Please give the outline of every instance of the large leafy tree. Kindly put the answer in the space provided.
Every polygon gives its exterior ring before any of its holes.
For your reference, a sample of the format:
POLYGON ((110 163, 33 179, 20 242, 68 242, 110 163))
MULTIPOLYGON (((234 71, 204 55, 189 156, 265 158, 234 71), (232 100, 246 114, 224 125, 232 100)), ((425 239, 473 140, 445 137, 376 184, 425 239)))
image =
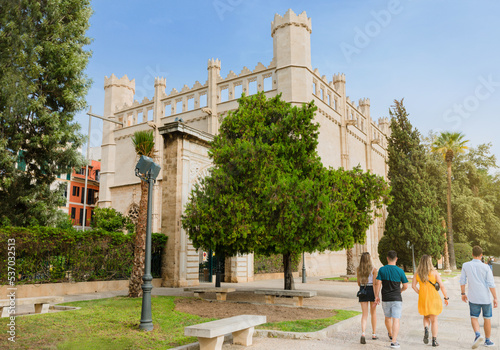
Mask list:
POLYGON ((58 174, 70 172, 72 167, 82 165, 78 150, 84 139, 79 132, 79 126, 73 121, 74 115, 85 107, 85 96, 91 81, 83 74, 91 53, 84 48, 91 42, 86 35, 91 11, 89 1, 81 0, 21 0, 0 2, 0 214, 2 219, 16 225, 40 224, 45 225, 54 224, 58 206, 62 200, 61 189, 51 190, 50 186, 58 174))
POLYGON ((387 207, 388 213, 385 228, 385 233, 379 245, 379 253, 383 263, 388 249, 397 249, 399 258, 398 262, 406 266, 412 266, 412 252, 407 242, 414 245, 415 253, 417 257, 423 254, 428 254, 437 258, 441 256, 444 239, 441 217, 436 193, 430 185, 427 178, 425 149, 420 142, 420 134, 410 123, 407 112, 402 101, 396 100, 390 111, 391 121, 391 135, 388 141, 388 161, 389 169, 388 176, 392 190, 393 202, 387 207))
POLYGON ((456 269, 456 262, 454 248, 454 243, 452 219, 452 206, 451 202, 452 190, 452 163, 455 156, 459 154, 464 153, 467 148, 466 143, 468 142, 463 134, 455 132, 442 132, 433 143, 432 147, 432 151, 442 155, 447 165, 447 180, 448 184, 447 197, 447 219, 448 236, 447 234, 450 263, 452 269, 456 269))
POLYGON ((315 107, 312 102, 301 107, 293 107, 278 96, 268 99, 262 93, 249 97, 243 96, 239 101, 239 108, 225 118, 209 152, 214 165, 209 175, 194 188, 184 214, 182 224, 196 248, 210 249, 227 256, 233 256, 239 253, 282 254, 285 276, 284 289, 294 289, 291 267, 291 258, 294 253, 344 249, 365 241, 366 230, 372 219, 372 209, 379 207, 387 200, 388 187, 381 177, 370 174, 363 174, 358 168, 349 172, 324 168, 316 151, 319 125, 313 122, 315 107))
MULTIPOLYGON (((137 223, 136 233, 134 237, 134 258, 131 276, 129 283, 129 297, 138 297, 142 296, 142 279, 144 274, 145 262, 145 248, 146 236, 147 214, 148 190, 148 182, 141 179, 141 196, 139 204, 139 211, 137 223)), ((154 136, 153 131, 138 131, 133 134, 132 141, 137 156, 146 156, 152 158, 156 155, 154 136)))
MULTIPOLYGON (((500 255, 500 186, 499 175, 494 175, 494 170, 498 168, 495 156, 491 154, 491 144, 482 144, 472 148, 466 153, 458 154, 454 159, 452 165, 453 180, 451 201, 454 243, 466 243, 470 245, 480 245, 487 255, 500 255)), ((429 179, 437 191, 441 210, 446 216, 447 204, 447 167, 440 154, 431 152, 432 143, 437 136, 431 133, 425 140, 427 149, 429 179)))

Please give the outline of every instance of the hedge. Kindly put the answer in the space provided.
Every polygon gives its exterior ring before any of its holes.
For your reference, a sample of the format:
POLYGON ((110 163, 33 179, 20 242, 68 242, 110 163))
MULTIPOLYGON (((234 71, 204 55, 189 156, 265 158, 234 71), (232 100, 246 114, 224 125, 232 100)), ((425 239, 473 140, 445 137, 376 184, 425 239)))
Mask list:
MULTIPOLYGON (((8 284, 8 264, 13 265, 10 271, 15 271, 15 284, 61 282, 71 280, 76 282, 105 280, 128 279, 131 272, 133 257, 133 234, 125 234, 121 232, 108 232, 101 229, 95 229, 88 231, 77 231, 73 229, 66 229, 37 226, 33 227, 0 227, 0 258, 4 267, 0 271, 0 284, 8 284), (9 244, 13 239, 15 251, 15 264, 13 263, 14 259, 8 259, 8 250, 9 244)), ((152 233, 152 257, 154 268, 152 267, 153 277, 159 277, 161 257, 162 252, 168 237, 159 233, 152 233)))
MULTIPOLYGON (((284 272, 283 260, 283 256, 278 254, 269 256, 254 254, 254 272, 255 274, 284 272)), ((298 271, 298 266, 301 260, 301 254, 293 254, 292 257, 292 271, 294 272, 298 271)))

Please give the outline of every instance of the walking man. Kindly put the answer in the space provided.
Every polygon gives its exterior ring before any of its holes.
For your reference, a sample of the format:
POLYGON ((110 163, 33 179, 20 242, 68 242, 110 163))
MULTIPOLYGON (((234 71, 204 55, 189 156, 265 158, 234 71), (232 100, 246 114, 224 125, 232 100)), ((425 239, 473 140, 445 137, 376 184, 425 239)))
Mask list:
POLYGON ((491 332, 492 305, 490 293, 493 297, 493 306, 495 309, 498 305, 496 291, 492 272, 488 265, 482 263, 481 259, 483 255, 481 247, 475 245, 472 251, 473 259, 469 262, 463 263, 460 281, 462 300, 469 303, 470 314, 472 327, 475 333, 475 338, 471 349, 476 349, 484 339, 481 336, 479 323, 478 319, 482 311, 484 320, 485 346, 494 346, 494 343, 490 340, 491 332), (468 284, 468 296, 465 292, 465 285, 468 284))
POLYGON ((380 268, 374 285, 375 303, 379 305, 380 301, 379 293, 382 288, 382 306, 385 317, 385 324, 388 331, 388 335, 391 341, 391 348, 400 348, 397 338, 400 326, 400 322, 402 307, 402 297, 401 293, 407 289, 408 285, 408 280, 403 270, 396 266, 397 259, 397 255, 396 251, 392 250, 388 252, 387 257, 388 264, 380 268))

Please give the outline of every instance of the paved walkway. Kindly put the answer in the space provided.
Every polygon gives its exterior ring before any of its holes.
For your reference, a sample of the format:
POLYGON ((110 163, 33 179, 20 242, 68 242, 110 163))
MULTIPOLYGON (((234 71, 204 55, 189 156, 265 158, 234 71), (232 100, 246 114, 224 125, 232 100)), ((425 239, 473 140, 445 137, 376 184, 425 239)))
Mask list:
MULTIPOLYGON (((332 337, 324 340, 298 340, 267 338, 254 338, 254 344, 252 350, 284 349, 288 350, 301 349, 386 349, 390 348, 390 343, 384 323, 384 315, 380 305, 377 309, 377 332, 380 340, 372 341, 367 338, 367 345, 359 344, 361 315, 345 322, 345 326, 332 337)), ((444 282, 450 298, 450 304, 443 311, 439 318, 439 329, 438 340, 440 344, 440 349, 470 349, 474 335, 470 323, 468 305, 461 301, 460 294, 459 277, 455 277, 444 282)), ((403 293, 403 312, 400 332, 398 339, 402 349, 422 349, 430 346, 422 343, 423 333, 422 317, 418 313, 417 305, 418 295, 410 288, 403 293)), ((318 290, 318 295, 334 295, 352 299, 357 289, 355 283, 333 283, 329 287, 318 283, 317 279, 313 279, 305 285, 296 283, 297 289, 309 289, 318 290)), ((499 309, 494 309, 492 324, 492 339, 496 345, 493 349, 500 349, 500 338, 499 334, 500 316, 499 309)), ((246 349, 240 346, 226 344, 223 349, 227 350, 246 349)), ((359 304, 347 309, 361 310, 359 304)), ((496 286, 500 287, 500 278, 495 277, 496 286)), ((369 336, 371 329, 369 324, 367 330, 369 336)), ((481 329, 483 337, 485 332, 481 329)))
MULTIPOLYGON (((274 338, 264 338, 254 337, 254 344, 249 348, 241 346, 227 344, 223 345, 223 350, 241 350, 245 349, 258 350, 277 350, 314 349, 318 350, 329 349, 390 349, 390 344, 384 323, 384 317, 380 305, 377 309, 377 333, 380 339, 375 341, 369 339, 371 328, 369 323, 367 329, 367 344, 362 346, 359 342, 360 332, 360 316, 355 317, 340 324, 334 336, 321 340, 298 340, 274 338)), ((474 335, 470 323, 468 305, 460 300, 459 278, 455 277, 444 282, 450 298, 450 303, 439 317, 439 331, 438 340, 440 344, 440 349, 470 349, 474 335)), ((400 333, 398 337, 402 349, 422 349, 430 346, 422 343, 423 331, 422 318, 418 313, 417 305, 418 296, 410 287, 403 295, 403 312, 400 333)), ((339 282, 324 282, 316 277, 308 277, 306 284, 302 284, 300 279, 295 280, 295 289, 316 290, 320 299, 325 300, 331 298, 344 309, 361 311, 356 297, 357 285, 353 283, 339 282)), ((264 288, 283 288, 283 280, 268 280, 245 283, 222 283, 222 287, 235 287, 237 291, 252 290, 264 288)), ((85 300, 111 297, 119 295, 126 295, 127 291, 100 293, 65 296, 65 301, 85 300)), ((492 349, 500 349, 500 309, 494 309, 492 323, 492 339, 497 345, 492 349)), ((184 296, 193 294, 184 292, 182 288, 153 288, 153 295, 169 295, 184 296)), ((304 300, 305 307, 310 300, 311 306, 315 306, 312 298, 304 300)), ((496 287, 500 289, 500 278, 495 276, 496 287)), ((483 336, 485 332, 481 329, 483 336)))

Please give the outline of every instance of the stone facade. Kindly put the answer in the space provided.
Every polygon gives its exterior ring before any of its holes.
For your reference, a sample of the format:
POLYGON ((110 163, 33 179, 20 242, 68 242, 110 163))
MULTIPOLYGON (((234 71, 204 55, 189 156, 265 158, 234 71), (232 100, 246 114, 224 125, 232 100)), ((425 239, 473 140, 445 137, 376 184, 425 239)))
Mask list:
MULTIPOLYGON (((248 95, 263 91, 268 98, 281 93, 284 100, 297 105, 314 100, 318 108, 315 119, 320 125, 318 152, 325 166, 351 168, 358 165, 379 175, 386 176, 387 137, 390 133, 388 119, 380 118, 377 123, 370 117, 370 101, 366 97, 355 104, 346 94, 345 74, 335 74, 330 81, 316 69, 311 68, 310 36, 312 32, 311 20, 304 12, 299 15, 290 10, 283 16, 276 14, 271 24, 274 57, 267 67, 259 62, 252 71, 245 66, 238 75, 231 70, 225 78, 220 76, 221 64, 220 59, 208 59, 207 80, 203 85, 197 81, 191 88, 186 85, 179 91, 174 88, 167 94, 165 78, 155 78, 155 92, 152 99, 145 98, 140 102, 134 101, 135 81, 125 76, 119 79, 114 75, 105 78, 105 116, 123 122, 123 127, 105 122, 103 133, 100 205, 113 207, 126 214, 137 206, 140 194, 139 181, 134 175, 134 167, 137 160, 130 138, 137 130, 155 130, 157 159, 163 168, 154 189, 153 232, 160 231, 169 236, 167 251, 163 265, 163 286, 184 286, 197 285, 199 256, 181 227, 181 215, 193 184, 206 174, 210 164, 207 154, 208 143, 217 132, 221 120, 232 110, 238 107, 237 98, 243 93, 248 95)), ((306 254, 306 266, 309 275, 328 275, 344 273, 346 266, 345 252, 306 254)), ((226 281, 253 281, 253 255, 230 258, 226 259, 226 281)), ((354 248, 356 258, 363 251, 371 252, 374 262, 378 262, 377 244, 383 233, 384 221, 384 217, 377 219, 367 232, 366 244, 354 248)))

